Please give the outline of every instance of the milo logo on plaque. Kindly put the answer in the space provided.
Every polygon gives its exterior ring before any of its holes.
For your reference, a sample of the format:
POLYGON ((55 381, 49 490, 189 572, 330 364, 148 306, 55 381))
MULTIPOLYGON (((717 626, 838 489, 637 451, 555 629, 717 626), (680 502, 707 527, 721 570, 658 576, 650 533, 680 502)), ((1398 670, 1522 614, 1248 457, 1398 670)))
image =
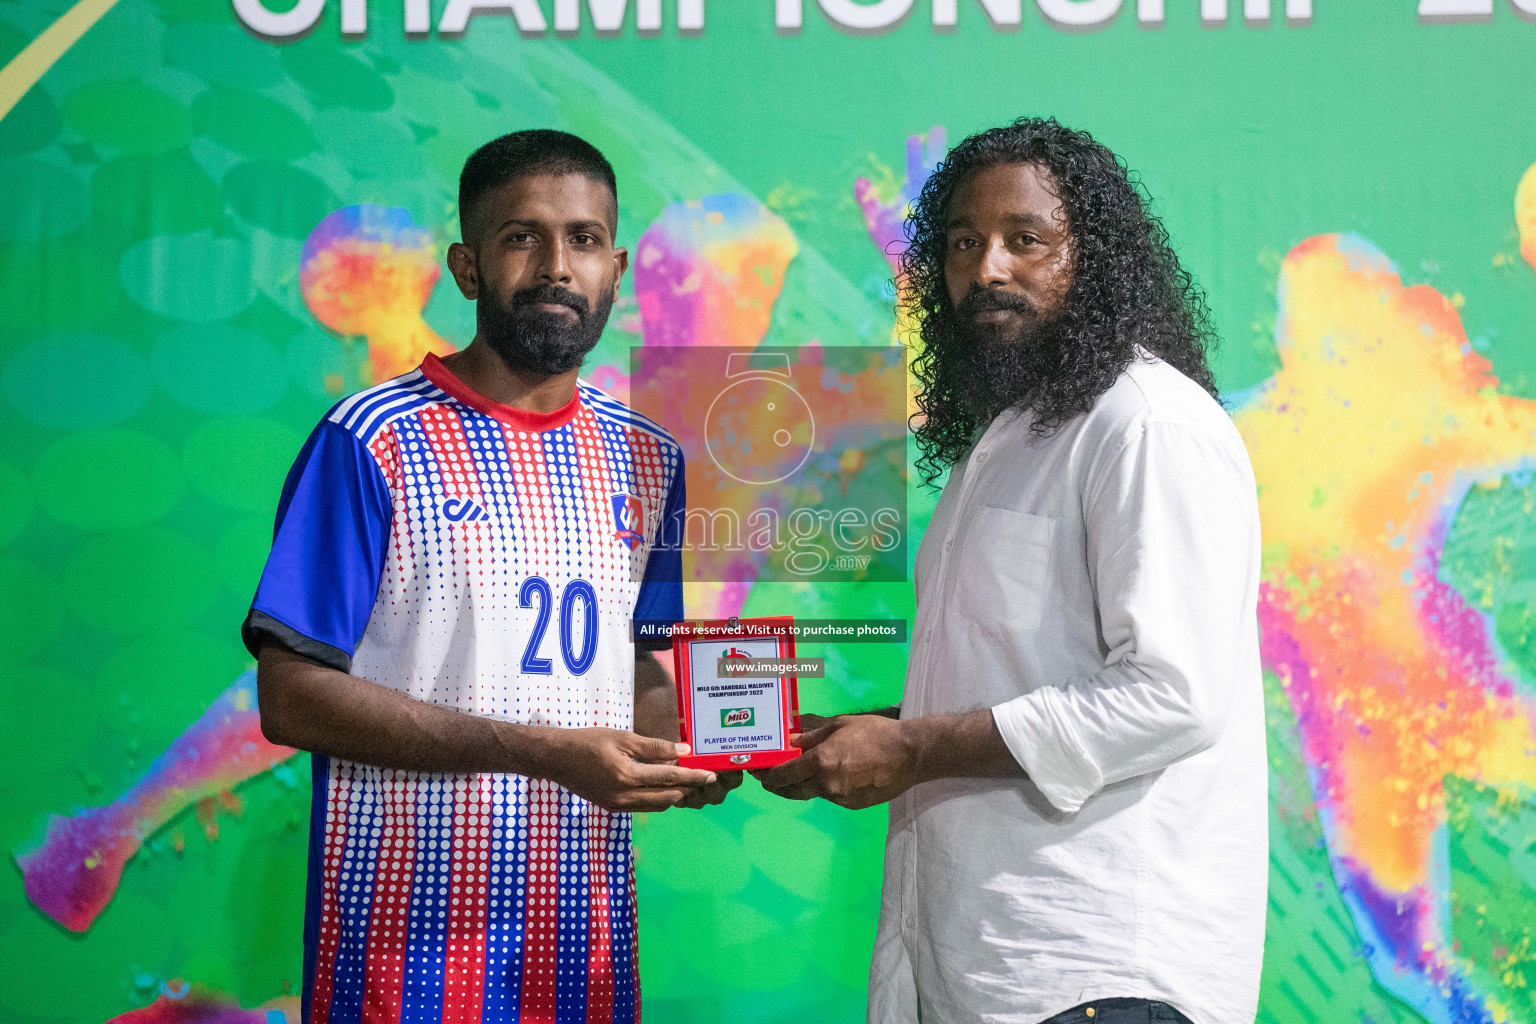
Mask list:
POLYGON ((734 709, 721 709, 721 727, 743 727, 753 725, 755 720, 754 708, 749 707, 734 709))

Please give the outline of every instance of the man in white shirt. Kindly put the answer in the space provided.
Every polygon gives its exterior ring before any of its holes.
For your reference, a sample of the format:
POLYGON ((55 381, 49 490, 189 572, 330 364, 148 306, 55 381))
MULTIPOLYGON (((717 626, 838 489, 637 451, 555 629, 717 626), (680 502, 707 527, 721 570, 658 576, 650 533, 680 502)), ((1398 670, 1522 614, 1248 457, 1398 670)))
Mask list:
POLYGON ((1261 551, 1255 481, 1242 441, 1217 400, 1205 353, 1213 337, 1204 303, 1122 163, 1094 139, 1049 120, 1027 119, 965 139, 928 181, 911 216, 904 268, 924 348, 915 363, 923 421, 916 431, 929 481, 950 474, 916 559, 917 614, 903 704, 887 712, 810 720, 799 758, 762 775, 765 786, 789 798, 825 797, 850 808, 891 801, 882 908, 871 970, 869 1021, 907 1024, 1127 1024, 1153 1021, 1246 1024, 1256 1016, 1267 883, 1267 776, 1256 606, 1261 551))

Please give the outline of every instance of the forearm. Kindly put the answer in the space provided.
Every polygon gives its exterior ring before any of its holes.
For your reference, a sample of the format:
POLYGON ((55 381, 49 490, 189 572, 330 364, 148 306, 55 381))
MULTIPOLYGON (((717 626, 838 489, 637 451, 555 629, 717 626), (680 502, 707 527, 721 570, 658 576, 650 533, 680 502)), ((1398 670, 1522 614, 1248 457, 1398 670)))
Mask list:
POLYGON ((678 711, 675 687, 671 678, 651 652, 636 650, 634 693, 634 731, 645 736, 674 741, 679 739, 678 711))
POLYGON ((500 772, 545 778, 550 749, 558 740, 558 729, 503 722, 427 703, 371 681, 320 665, 275 644, 265 646, 258 661, 258 698, 263 732, 270 741, 363 764, 402 770, 459 773, 500 772))
POLYGON ((839 716, 797 738, 802 755, 757 775, 767 790, 794 800, 823 796, 845 807, 858 808, 888 801, 920 783, 946 778, 1021 778, 1025 774, 998 732, 989 709, 896 721, 874 714, 839 716))
POLYGON ((909 744, 919 782, 944 778, 1019 778, 1026 774, 1007 746, 999 732, 990 709, 980 709, 956 714, 921 717, 900 722, 903 741, 909 744))

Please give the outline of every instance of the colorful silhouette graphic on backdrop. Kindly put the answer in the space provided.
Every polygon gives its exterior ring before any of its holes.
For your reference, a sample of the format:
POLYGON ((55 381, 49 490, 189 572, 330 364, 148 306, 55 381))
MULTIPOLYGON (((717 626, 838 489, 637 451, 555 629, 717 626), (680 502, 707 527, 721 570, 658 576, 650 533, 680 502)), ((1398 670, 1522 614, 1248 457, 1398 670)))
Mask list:
POLYGON ((233 787, 294 755, 293 749, 269 744, 261 734, 255 694, 255 670, 246 672, 148 768, 142 779, 110 804, 50 819, 46 836, 39 848, 17 855, 28 897, 43 912, 73 932, 86 931, 115 894, 124 867, 153 833, 189 806, 202 801, 229 797, 233 787))
MULTIPOLYGON (((750 350, 760 343, 767 332, 787 269, 799 246, 785 223, 750 196, 723 195, 669 205, 641 236, 636 246, 632 275, 645 343, 673 346, 728 346, 750 350)), ((718 578, 685 582, 687 614, 704 620, 739 615, 750 586, 747 582, 722 582, 718 578)), ((688 408, 686 392, 667 395, 659 404, 643 395, 623 395, 642 411, 654 414, 658 407, 688 408)), ((699 469, 689 465, 689 486, 695 486, 699 469)), ((690 503, 711 499, 690 494, 690 503)), ((633 367, 622 367, 626 383, 633 367)), ((687 382, 673 381, 671 386, 687 388, 687 382)))
POLYGON ((326 216, 308 236, 301 255, 300 282, 305 304, 320 323, 341 335, 366 339, 372 382, 383 381, 415 368, 428 352, 444 355, 456 350, 428 326, 421 316, 442 273, 440 254, 430 232, 415 225, 407 210, 365 204, 348 207, 326 216))
POLYGON ((1532 951, 1523 935, 1507 935, 1503 966, 1474 962, 1471 943, 1458 943, 1449 912, 1447 778, 1495 786, 1536 785, 1536 742, 1530 701, 1491 638, 1488 619, 1449 580, 1441 558, 1456 515, 1472 489, 1500 485, 1501 475, 1528 463, 1536 449, 1536 403, 1499 394, 1487 360, 1473 352, 1452 302, 1427 285, 1407 288, 1386 256, 1357 235, 1310 238, 1288 254, 1280 271, 1279 373, 1235 415, 1256 467, 1266 542, 1265 578, 1260 607, 1265 667, 1277 675, 1294 711, 1334 871, 1379 983, 1436 1021, 1498 1020, 1523 986, 1500 981, 1492 992, 1478 973, 1524 971, 1532 951))
MULTIPOLYGON (((898 350, 888 346, 829 355, 818 337, 804 338, 797 347, 754 354, 772 325, 773 313, 798 245, 784 221, 749 196, 729 194, 669 205, 641 237, 635 261, 635 288, 646 344, 634 354, 628 399, 637 410, 666 425, 687 452, 689 580, 685 588, 689 615, 710 620, 738 614, 757 580, 814 578, 836 564, 826 537, 794 542, 787 524, 797 510, 859 508, 862 483, 891 497, 886 506, 904 505, 905 381, 898 350)), ((891 575, 899 580, 906 564, 901 552, 891 575)))

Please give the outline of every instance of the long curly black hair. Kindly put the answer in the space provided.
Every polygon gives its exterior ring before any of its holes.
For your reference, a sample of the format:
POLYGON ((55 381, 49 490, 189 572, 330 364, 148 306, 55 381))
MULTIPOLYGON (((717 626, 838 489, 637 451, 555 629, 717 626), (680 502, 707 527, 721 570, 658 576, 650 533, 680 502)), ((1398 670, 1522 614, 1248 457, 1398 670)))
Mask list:
POLYGON ((1054 119, 1025 118, 970 136, 953 148, 927 181, 905 225, 909 244, 900 259, 905 309, 919 325, 920 352, 912 363, 918 386, 914 427, 921 453, 917 466, 930 486, 971 447, 980 417, 963 392, 964 376, 958 369, 961 344, 945 277, 949 205, 958 185, 972 172, 1001 164, 1026 163, 1047 169, 1065 210, 1074 246, 1072 278, 1057 325, 1042 336, 1050 350, 1036 355, 1043 372, 1026 400, 1033 414, 1033 432, 1044 438, 1090 408, 1143 349, 1166 361, 1216 397, 1217 389, 1206 358, 1216 341, 1204 295, 1177 259, 1161 221, 1150 212, 1147 191, 1117 156, 1087 133, 1062 126, 1054 119))

